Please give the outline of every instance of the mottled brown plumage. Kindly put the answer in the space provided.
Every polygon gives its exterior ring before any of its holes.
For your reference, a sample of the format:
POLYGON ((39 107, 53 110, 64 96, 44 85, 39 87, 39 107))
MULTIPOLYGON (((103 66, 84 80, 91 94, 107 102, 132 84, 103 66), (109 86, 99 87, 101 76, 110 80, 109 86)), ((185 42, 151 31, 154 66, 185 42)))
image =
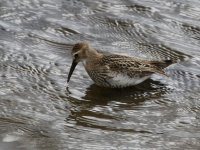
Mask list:
POLYGON ((70 70, 68 77, 68 83, 69 81, 71 76, 78 62, 83 62, 83 64, 87 72, 93 81, 98 85, 104 87, 114 87, 118 88, 123 87, 132 86, 140 83, 147 79, 154 73, 165 75, 165 72, 162 70, 171 64, 172 64, 172 61, 168 60, 162 61, 151 61, 145 60, 138 58, 114 54, 106 55, 99 53, 94 49, 90 47, 88 43, 84 42, 83 42, 75 44, 72 50, 73 61, 70 70))

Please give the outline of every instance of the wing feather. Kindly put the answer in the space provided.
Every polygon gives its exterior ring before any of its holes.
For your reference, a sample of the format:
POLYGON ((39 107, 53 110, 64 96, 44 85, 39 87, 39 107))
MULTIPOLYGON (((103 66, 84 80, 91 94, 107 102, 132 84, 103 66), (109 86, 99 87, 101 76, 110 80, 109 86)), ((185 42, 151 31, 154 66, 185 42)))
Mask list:
POLYGON ((101 66, 106 66, 105 72, 106 70, 107 74, 111 74, 108 72, 125 73, 129 76, 132 77, 136 76, 145 76, 149 75, 153 73, 158 73, 164 75, 165 75, 165 73, 162 68, 162 67, 159 66, 163 66, 164 62, 162 60, 161 62, 157 61, 148 61, 130 57, 118 55, 111 55, 107 56, 103 56, 105 57, 101 60, 101 66))

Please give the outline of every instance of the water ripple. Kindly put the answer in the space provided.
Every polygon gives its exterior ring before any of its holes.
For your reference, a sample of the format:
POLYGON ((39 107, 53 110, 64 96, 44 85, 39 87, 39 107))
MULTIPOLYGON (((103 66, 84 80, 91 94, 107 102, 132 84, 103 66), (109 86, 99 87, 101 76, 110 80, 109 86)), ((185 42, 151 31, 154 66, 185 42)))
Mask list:
POLYGON ((98 1, 86 0, 82 1, 76 0, 59 0, 55 1, 37 0, 32 1, 18 0, 1 0, 0 5, 0 78, 0 144, 2 148, 17 149, 14 147, 22 147, 26 149, 46 149, 50 150, 77 149, 133 149, 163 149, 198 149, 200 144, 198 138, 199 112, 200 108, 199 99, 200 75, 199 26, 200 2, 196 0, 189 1, 165 0, 161 1, 153 0, 132 0, 124 1, 120 0, 112 1, 102 0, 98 1), (96 86, 86 73, 82 65, 78 65, 68 85, 67 76, 71 63, 71 49, 76 42, 87 40, 93 47, 102 52, 117 53, 157 60, 166 59, 172 59, 178 62, 165 69, 168 78, 155 74, 148 80, 138 86, 122 89, 107 89, 96 86))

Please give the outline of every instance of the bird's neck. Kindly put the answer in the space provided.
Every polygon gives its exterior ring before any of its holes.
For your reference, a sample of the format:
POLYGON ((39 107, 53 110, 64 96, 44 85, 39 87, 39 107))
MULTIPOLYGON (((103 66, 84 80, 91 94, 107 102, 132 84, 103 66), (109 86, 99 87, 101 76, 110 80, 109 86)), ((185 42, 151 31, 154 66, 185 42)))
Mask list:
POLYGON ((89 65, 93 65, 95 62, 99 62, 97 61, 103 57, 103 54, 99 53, 94 49, 90 49, 86 54, 87 58, 86 56, 86 59, 82 60, 82 62, 85 67, 89 65))
POLYGON ((99 59, 100 58, 104 55, 100 53, 98 53, 95 49, 91 49, 87 52, 86 56, 87 54, 87 60, 99 59))

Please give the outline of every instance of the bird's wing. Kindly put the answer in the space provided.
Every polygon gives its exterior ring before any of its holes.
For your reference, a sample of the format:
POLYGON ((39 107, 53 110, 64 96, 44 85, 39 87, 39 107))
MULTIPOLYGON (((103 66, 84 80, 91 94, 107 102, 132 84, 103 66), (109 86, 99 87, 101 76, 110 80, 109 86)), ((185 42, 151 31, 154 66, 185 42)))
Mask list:
POLYGON ((125 56, 117 55, 111 55, 109 56, 105 56, 102 60, 103 65, 100 66, 104 66, 105 72, 103 72, 111 75, 110 77, 111 79, 112 77, 113 76, 109 73, 111 72, 122 73, 122 74, 126 73, 128 76, 133 77, 137 74, 141 76, 145 76, 149 75, 153 73, 158 73, 164 75, 165 75, 165 73, 159 65, 163 64, 163 62, 155 61, 147 61, 138 59, 125 56), (153 65, 156 64, 158 65, 153 65))

